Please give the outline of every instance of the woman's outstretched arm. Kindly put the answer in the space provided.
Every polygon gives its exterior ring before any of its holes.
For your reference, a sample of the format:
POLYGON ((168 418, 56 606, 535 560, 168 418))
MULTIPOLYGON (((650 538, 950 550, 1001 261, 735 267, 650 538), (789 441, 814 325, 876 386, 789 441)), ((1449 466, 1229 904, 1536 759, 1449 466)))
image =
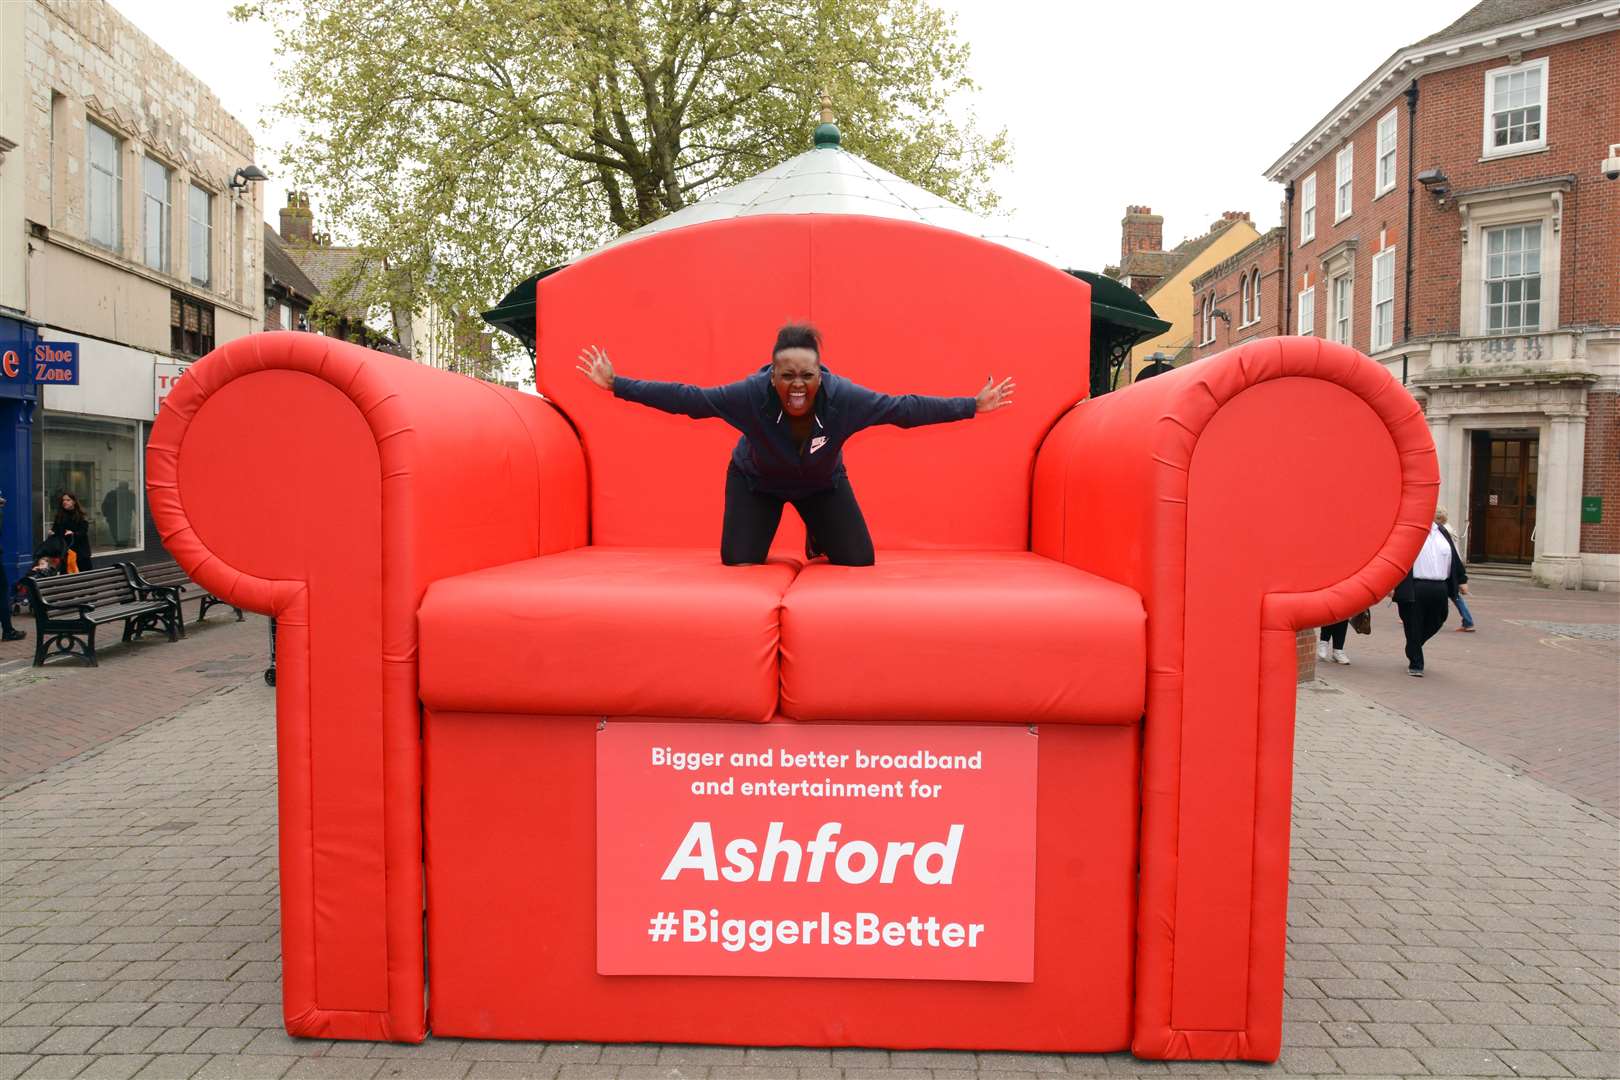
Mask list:
POLYGON ((1015 384, 1010 377, 998 383, 991 376, 976 396, 946 397, 919 395, 890 395, 855 386, 857 406, 861 419, 860 427, 887 424, 902 427, 912 427, 968 419, 980 413, 991 412, 1011 404, 1015 384))
POLYGON ((576 368, 600 388, 610 391, 617 397, 670 413, 685 415, 695 418, 721 418, 732 421, 746 397, 745 383, 741 381, 718 387, 701 387, 683 383, 633 379, 616 374, 606 352, 596 346, 590 346, 581 352, 576 368))

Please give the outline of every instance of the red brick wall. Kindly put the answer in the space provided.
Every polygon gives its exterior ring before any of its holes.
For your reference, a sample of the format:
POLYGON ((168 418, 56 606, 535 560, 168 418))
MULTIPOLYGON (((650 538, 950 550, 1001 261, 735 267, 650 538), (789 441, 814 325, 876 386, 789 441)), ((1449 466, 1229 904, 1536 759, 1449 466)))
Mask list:
MULTIPOLYGON (((1606 180, 1598 169, 1611 141, 1620 140, 1620 79, 1615 62, 1620 52, 1620 30, 1548 47, 1523 50, 1524 61, 1547 57, 1546 151, 1480 161, 1486 71, 1507 65, 1508 42, 1491 59, 1425 76, 1419 83, 1417 169, 1441 167, 1456 190, 1574 174, 1573 189, 1565 196, 1561 241, 1560 325, 1616 324, 1620 317, 1620 182, 1606 180)), ((1413 336, 1460 333, 1461 218, 1453 204, 1437 208, 1434 198, 1420 194, 1417 211, 1413 316, 1413 336)))
POLYGON ((1195 316, 1193 359, 1200 359, 1251 339, 1273 336, 1286 332, 1281 327, 1284 286, 1282 264, 1283 236, 1269 232, 1234 256, 1222 262, 1194 280, 1192 284, 1195 316), (1258 269, 1260 273, 1260 319, 1252 325, 1241 326, 1243 303, 1241 278, 1258 269), (1215 321, 1215 340, 1207 345, 1196 344, 1202 329, 1195 319, 1200 318, 1205 297, 1213 294, 1216 306, 1231 315, 1231 324, 1219 319, 1215 321))
POLYGON ((1315 628, 1298 630, 1296 637, 1297 671, 1297 683, 1302 684, 1314 682, 1316 675, 1316 646, 1319 639, 1319 630, 1315 628))
POLYGON ((1612 392, 1589 392, 1587 402, 1588 415, 1586 428, 1583 496, 1600 496, 1603 501, 1603 521, 1597 524, 1581 524, 1581 548, 1583 552, 1606 554, 1620 553, 1620 394, 1612 392))
MULTIPOLYGON (((1308 284, 1315 287, 1315 335, 1327 337, 1330 302, 1321 256, 1346 239, 1357 239, 1358 247, 1354 257, 1350 345, 1370 354, 1372 277, 1372 258, 1381 250, 1380 233, 1386 245, 1397 246, 1394 299, 1394 342, 1400 342, 1404 313, 1404 251, 1399 250, 1405 242, 1408 115, 1405 97, 1397 96, 1392 104, 1379 110, 1323 154, 1310 171, 1316 176, 1315 240, 1298 246, 1301 178, 1297 179, 1288 231, 1295 246, 1288 302, 1290 314, 1288 333, 1297 332, 1298 295, 1308 284), (1393 108, 1397 111, 1396 182, 1394 188, 1375 198, 1377 135, 1377 121, 1393 108), (1353 144, 1351 214, 1336 225, 1333 220, 1336 200, 1336 158, 1346 144, 1353 144)), ((1426 167, 1420 148, 1419 169, 1426 167)))
MULTIPOLYGON (((1620 30, 1524 52, 1523 59, 1549 58, 1546 111, 1548 146, 1544 152, 1481 161, 1485 71, 1506 65, 1511 44, 1506 42, 1488 60, 1420 77, 1414 162, 1416 171, 1442 168, 1454 191, 1566 175, 1577 178, 1565 198, 1561 237, 1561 281, 1559 325, 1614 325, 1620 317, 1620 182, 1605 180, 1598 168, 1611 141, 1620 140, 1620 82, 1614 57, 1620 52, 1620 30)), ((1351 345, 1370 352, 1371 270, 1382 229, 1386 243, 1396 245, 1394 342, 1400 345, 1405 316, 1406 183, 1409 161, 1408 115, 1405 97, 1398 95, 1324 152, 1309 171, 1316 175, 1316 237, 1311 243, 1298 244, 1300 176, 1286 229, 1294 252, 1288 304, 1297 317, 1297 296, 1307 280, 1316 287, 1315 333, 1326 336, 1329 302, 1320 256, 1345 239, 1356 238, 1351 345), (1391 107, 1397 110, 1397 180, 1394 189, 1375 199, 1377 122, 1391 107), (1354 144, 1352 214, 1333 224, 1335 158, 1346 142, 1354 144)), ((1412 334, 1413 338, 1460 333, 1462 246, 1460 213, 1449 199, 1443 208, 1420 185, 1414 206, 1412 334)), ((1296 332, 1293 316, 1286 332, 1296 332)))

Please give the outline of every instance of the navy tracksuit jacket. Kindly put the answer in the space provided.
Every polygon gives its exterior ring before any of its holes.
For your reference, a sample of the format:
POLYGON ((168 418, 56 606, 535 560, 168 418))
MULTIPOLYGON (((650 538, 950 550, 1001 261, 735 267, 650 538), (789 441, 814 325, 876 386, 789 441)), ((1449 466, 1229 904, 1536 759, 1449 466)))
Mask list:
POLYGON ((976 398, 882 394, 836 376, 823 365, 821 384, 814 406, 814 427, 802 450, 794 441, 786 415, 771 380, 772 365, 766 364, 757 372, 737 382, 711 388, 614 376, 614 396, 668 412, 700 418, 721 418, 742 433, 731 459, 756 491, 791 498, 829 489, 845 474, 842 452, 845 441, 864 428, 885 424, 910 427, 968 419, 976 414, 976 398))

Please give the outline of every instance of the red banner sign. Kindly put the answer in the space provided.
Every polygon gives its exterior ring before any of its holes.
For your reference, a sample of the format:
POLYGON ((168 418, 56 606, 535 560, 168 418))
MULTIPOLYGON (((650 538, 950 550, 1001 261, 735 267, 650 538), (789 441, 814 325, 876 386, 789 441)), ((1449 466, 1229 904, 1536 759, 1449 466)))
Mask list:
POLYGON ((804 724, 645 723, 617 721, 603 725, 597 743, 597 967, 603 975, 658 974, 888 978, 1025 982, 1033 980, 1033 941, 1037 735, 1024 727, 804 724))

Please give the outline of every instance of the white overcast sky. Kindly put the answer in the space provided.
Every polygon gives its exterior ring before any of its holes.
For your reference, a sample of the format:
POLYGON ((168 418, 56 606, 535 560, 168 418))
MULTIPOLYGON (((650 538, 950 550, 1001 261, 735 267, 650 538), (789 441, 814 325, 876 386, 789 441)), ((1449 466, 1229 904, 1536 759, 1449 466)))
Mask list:
MULTIPOLYGON (((1471 6, 1470 0, 1359 0, 1348 8, 1250 0, 1106 3, 1077 0, 933 0, 956 15, 959 34, 972 48, 971 69, 980 89, 973 102, 983 130, 1009 129, 1014 160, 997 185, 1016 232, 1043 240, 1077 267, 1095 269, 1118 260, 1120 219, 1127 204, 1144 203, 1163 215, 1167 245, 1201 232, 1224 210, 1248 210, 1261 230, 1277 224, 1281 187, 1262 179, 1261 172, 1396 49, 1442 28, 1471 6)), ((265 187, 267 218, 274 224, 286 191, 273 150, 290 132, 270 123, 269 107, 276 99, 274 40, 263 25, 233 23, 228 15, 231 0, 190 0, 186 18, 175 18, 174 0, 112 0, 114 6, 214 89, 228 110, 255 130, 261 163, 275 178, 265 187)), ((514 279, 535 268, 513 267, 514 279)))

